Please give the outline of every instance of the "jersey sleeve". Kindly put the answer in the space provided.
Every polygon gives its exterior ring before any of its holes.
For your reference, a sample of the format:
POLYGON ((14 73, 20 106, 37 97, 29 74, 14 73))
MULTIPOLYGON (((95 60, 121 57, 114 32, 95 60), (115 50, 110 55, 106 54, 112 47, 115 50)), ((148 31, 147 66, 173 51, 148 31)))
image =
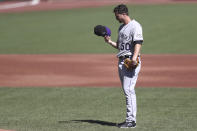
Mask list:
POLYGON ((142 26, 140 24, 136 24, 133 35, 133 39, 134 43, 136 41, 143 41, 143 35, 142 26))

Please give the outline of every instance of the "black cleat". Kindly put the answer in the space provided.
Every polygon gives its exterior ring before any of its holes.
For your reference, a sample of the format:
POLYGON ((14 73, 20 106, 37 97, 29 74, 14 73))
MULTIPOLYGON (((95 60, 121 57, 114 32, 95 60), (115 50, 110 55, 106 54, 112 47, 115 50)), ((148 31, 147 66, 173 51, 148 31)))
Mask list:
POLYGON ((133 122, 125 122, 118 124, 118 127, 121 128, 135 128, 136 126, 136 125, 135 121, 131 121, 133 122))

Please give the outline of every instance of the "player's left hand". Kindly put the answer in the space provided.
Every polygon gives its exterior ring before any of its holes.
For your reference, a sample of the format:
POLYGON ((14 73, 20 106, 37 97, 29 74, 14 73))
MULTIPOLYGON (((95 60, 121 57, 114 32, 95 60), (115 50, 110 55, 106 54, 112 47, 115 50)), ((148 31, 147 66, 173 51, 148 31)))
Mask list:
POLYGON ((130 58, 126 58, 124 61, 124 63, 125 67, 129 70, 133 70, 134 69, 138 66, 139 62, 138 58, 137 60, 131 60, 130 58))
POLYGON ((132 60, 132 64, 131 62, 132 66, 132 67, 136 68, 138 64, 138 61, 136 60, 132 60))

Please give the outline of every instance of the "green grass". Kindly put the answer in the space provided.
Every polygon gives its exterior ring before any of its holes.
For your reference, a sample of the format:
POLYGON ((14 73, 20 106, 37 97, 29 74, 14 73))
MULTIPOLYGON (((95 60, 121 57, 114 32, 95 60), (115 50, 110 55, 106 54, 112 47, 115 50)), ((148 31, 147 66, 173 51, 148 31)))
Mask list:
MULTIPOLYGON (((106 25, 112 29, 112 39, 116 41, 119 24, 115 19, 112 11, 114 6, 84 9, 79 9, 55 11, 30 12, 24 13, 20 13, 0 14, 0 54, 54 54, 77 53, 116 53, 116 51, 108 45, 104 43, 103 39, 100 37, 96 37, 93 33, 93 27, 98 24, 106 25)), ((133 17, 142 24, 144 33, 144 45, 142 49, 142 53, 147 54, 165 54, 169 53, 174 54, 195 54, 197 46, 196 41, 196 36, 197 28, 196 23, 197 19, 196 15, 197 9, 197 4, 174 4, 170 5, 129 5, 130 12, 130 16, 133 17)))
MULTIPOLYGON (((113 125, 124 120, 125 114, 125 105, 124 96, 121 88, 32 88, 0 88, 0 129, 12 129, 18 131, 91 131, 118 131, 119 129, 113 125)), ((197 88, 136 88, 138 106, 137 123, 137 128, 133 129, 135 131, 195 131, 197 127, 196 123, 197 119, 197 97, 197 88)))

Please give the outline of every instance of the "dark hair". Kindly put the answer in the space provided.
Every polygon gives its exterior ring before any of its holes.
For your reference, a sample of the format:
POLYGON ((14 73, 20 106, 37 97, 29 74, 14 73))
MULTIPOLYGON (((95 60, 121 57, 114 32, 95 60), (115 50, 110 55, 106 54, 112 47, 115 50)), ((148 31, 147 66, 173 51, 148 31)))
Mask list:
POLYGON ((128 9, 126 5, 122 4, 119 5, 114 8, 114 13, 122 14, 125 13, 128 15, 128 9))

